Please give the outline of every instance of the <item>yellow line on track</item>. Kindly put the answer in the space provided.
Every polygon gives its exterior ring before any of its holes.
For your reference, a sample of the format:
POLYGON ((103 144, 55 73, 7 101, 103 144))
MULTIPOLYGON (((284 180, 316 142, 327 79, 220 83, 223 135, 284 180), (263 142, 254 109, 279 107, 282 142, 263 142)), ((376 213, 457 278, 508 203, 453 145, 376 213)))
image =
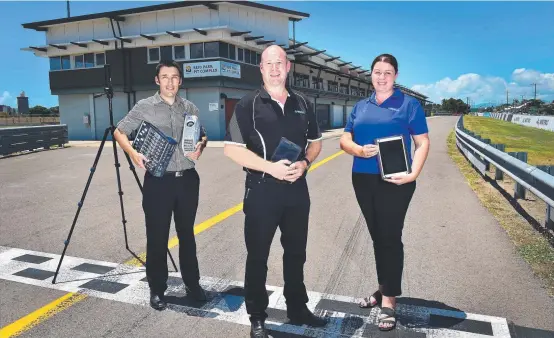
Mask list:
MULTIPOLYGON (((61 297, 8 325, 0 329, 0 338, 7 338, 17 336, 52 317, 56 314, 87 298, 88 295, 76 293, 68 293, 61 297)), ((243 209, 243 204, 242 202, 199 224, 195 225, 194 230, 195 235, 204 231, 219 223, 243 209)), ((335 158, 344 153, 342 150, 315 163, 310 167, 309 172, 314 170, 335 158)), ((128 265, 141 266, 142 264, 136 257, 123 263, 128 265)), ((178 240, 176 236, 168 240, 168 248, 172 248, 178 245, 178 240)), ((137 256, 143 261, 145 261, 146 253, 142 253, 137 256)))

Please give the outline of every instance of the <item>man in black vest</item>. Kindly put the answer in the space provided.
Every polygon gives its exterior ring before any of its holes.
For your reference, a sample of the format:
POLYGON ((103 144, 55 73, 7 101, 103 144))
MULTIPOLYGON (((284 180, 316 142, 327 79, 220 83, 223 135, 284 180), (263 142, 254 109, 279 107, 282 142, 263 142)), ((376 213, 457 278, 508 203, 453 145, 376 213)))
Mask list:
POLYGON ((314 315, 307 307, 308 298, 303 276, 303 268, 306 258, 306 250, 310 204, 308 188, 305 176, 308 168, 321 152, 321 135, 312 104, 302 95, 285 87, 291 65, 283 48, 274 45, 267 48, 262 54, 260 68, 264 84, 262 88, 243 97, 236 105, 225 140, 224 154, 243 167, 246 172, 246 190, 244 195, 245 237, 247 256, 245 280, 245 303, 252 324, 251 337, 268 337, 263 323, 267 317, 268 296, 265 286, 267 275, 267 262, 272 241, 277 227, 282 231, 281 241, 284 251, 283 263, 284 271, 284 294, 287 306, 287 314, 292 324, 316 326, 324 326, 328 321, 314 315), (272 160, 275 151, 283 138, 295 144, 300 154, 291 160, 272 160))

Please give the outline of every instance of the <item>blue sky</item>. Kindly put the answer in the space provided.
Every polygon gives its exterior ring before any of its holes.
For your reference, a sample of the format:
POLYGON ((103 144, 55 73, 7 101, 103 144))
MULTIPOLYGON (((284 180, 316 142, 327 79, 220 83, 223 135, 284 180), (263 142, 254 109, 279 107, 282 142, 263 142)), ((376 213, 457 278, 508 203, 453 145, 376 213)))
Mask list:
MULTIPOLYGON (((310 46, 321 49, 367 69, 375 56, 385 52, 395 55, 399 62, 399 83, 423 93, 436 102, 444 98, 455 97, 465 100, 468 96, 474 104, 489 102, 505 102, 507 88, 511 99, 532 98, 534 89, 531 84, 537 83, 537 97, 550 101, 554 100, 554 26, 551 22, 554 14, 554 2, 378 2, 297 2, 274 1, 268 4, 308 13, 311 17, 296 24, 296 40, 308 41, 310 46)), ((21 23, 66 17, 66 1, 42 2, 0 2, 1 23, 0 38, 2 49, 0 53, 0 103, 15 106, 16 98, 23 89, 29 97, 31 107, 38 104, 50 107, 58 104, 57 96, 50 95, 48 79, 48 61, 19 49, 33 45, 43 45, 45 41, 44 33, 23 29, 21 23)), ((71 1, 71 16, 149 5, 159 2, 95 2, 71 1)))

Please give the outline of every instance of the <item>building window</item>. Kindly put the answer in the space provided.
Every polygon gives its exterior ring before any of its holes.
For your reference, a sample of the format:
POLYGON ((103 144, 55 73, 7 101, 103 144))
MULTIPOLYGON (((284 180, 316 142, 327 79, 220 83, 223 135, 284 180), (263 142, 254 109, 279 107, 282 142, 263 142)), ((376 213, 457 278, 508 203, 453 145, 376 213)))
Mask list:
POLYGON ((359 96, 359 92, 357 87, 352 86, 350 89, 351 89, 351 95, 355 96, 359 96))
POLYGON ((340 84, 340 93, 347 94, 348 94, 348 86, 344 84, 340 84))
POLYGON ((235 46, 231 44, 229 44, 229 59, 234 60, 236 60, 235 46))
POLYGON ((190 58, 193 59, 203 58, 204 56, 204 47, 203 43, 194 43, 190 44, 190 58))
POLYGON ((365 97, 366 95, 365 89, 360 88, 359 90, 359 94, 361 97, 365 97))
POLYGON ((204 44, 204 57, 207 58, 218 57, 219 55, 220 50, 219 49, 219 42, 207 42, 205 43, 204 44))
POLYGON ((154 47, 156 48, 148 48, 148 63, 160 62, 160 48, 158 47, 154 47))
POLYGON ((96 56, 96 66, 104 66, 106 64, 106 60, 105 53, 97 53, 96 56))
POLYGON ((71 69, 71 59, 69 55, 65 56, 61 56, 61 67, 64 71, 65 70, 71 69))
POLYGON ((246 49, 244 51, 244 62, 246 63, 250 63, 250 59, 251 51, 246 49))
MULTIPOLYGON (((74 68, 76 69, 89 68, 93 68, 99 64, 95 63, 95 54, 91 53, 86 53, 88 54, 74 56, 74 68)), ((104 60, 99 60, 103 62, 100 66, 104 64, 104 60)), ((104 56, 104 54, 97 54, 100 55, 104 56)), ((97 61, 99 59, 97 58, 96 58, 97 61)))
POLYGON ((319 81, 317 77, 316 77, 312 77, 313 88, 322 90, 323 88, 323 79, 321 78, 319 78, 319 81))
POLYGON ((237 60, 240 61, 244 61, 244 49, 240 48, 238 48, 238 55, 237 60))
POLYGON ((224 42, 220 42, 219 45, 219 55, 220 57, 229 58, 229 44, 224 42))
POLYGON ((67 70, 71 69, 71 56, 68 55, 66 56, 50 57, 50 70, 52 71, 63 70, 67 70))
POLYGON ((338 92, 338 83, 334 81, 328 81, 328 91, 334 92, 338 92))
POLYGON ((84 55, 76 55, 74 61, 75 59, 75 68, 78 69, 85 68, 84 59, 84 55))
POLYGON ((261 55, 260 53, 256 53, 256 63, 254 64, 259 65, 261 62, 261 55))
POLYGON ((50 57, 50 70, 52 71, 61 70, 61 62, 60 57, 50 57))
POLYGON ((186 58, 185 55, 185 46, 174 46, 174 59, 177 60, 182 60, 186 58))
POLYGON ((296 73, 295 75, 294 73, 295 82, 295 86, 307 88, 309 88, 309 75, 304 74, 300 74, 296 73))
POLYGON ((86 53, 88 54, 84 54, 84 58, 85 68, 91 68, 95 67, 95 58, 93 53, 86 53))
MULTIPOLYGON (((194 43, 190 44, 190 59, 210 58, 214 58, 219 57, 226 58, 234 60, 236 59, 236 51, 234 45, 223 42, 215 41, 211 42, 199 43, 194 43)), ((242 49, 239 49, 239 61, 243 61, 240 59, 245 57, 242 53, 242 49)))

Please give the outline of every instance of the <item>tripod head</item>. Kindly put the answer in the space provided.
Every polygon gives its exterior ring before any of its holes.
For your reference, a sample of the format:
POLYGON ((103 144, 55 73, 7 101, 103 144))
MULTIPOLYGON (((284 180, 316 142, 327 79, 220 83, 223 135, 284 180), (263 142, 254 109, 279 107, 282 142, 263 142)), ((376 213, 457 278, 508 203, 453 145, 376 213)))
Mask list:
POLYGON ((94 95, 94 99, 100 97, 104 95, 110 100, 113 98, 113 90, 111 74, 111 68, 110 64, 105 64, 104 67, 104 82, 105 80, 104 87, 104 93, 94 95))
POLYGON ((114 131, 115 129, 113 119, 112 101, 114 94, 112 85, 111 70, 110 64, 105 64, 104 67, 104 81, 105 79, 104 93, 95 95, 92 97, 97 98, 106 95, 106 96, 108 100, 108 105, 110 121, 110 126, 114 131))

